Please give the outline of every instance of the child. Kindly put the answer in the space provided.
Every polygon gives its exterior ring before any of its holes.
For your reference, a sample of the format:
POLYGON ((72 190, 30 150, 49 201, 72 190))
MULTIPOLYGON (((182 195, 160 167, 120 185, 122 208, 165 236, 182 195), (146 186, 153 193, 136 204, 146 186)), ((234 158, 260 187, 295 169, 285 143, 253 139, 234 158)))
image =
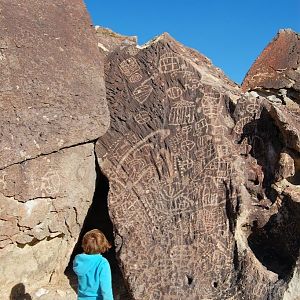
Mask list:
POLYGON ((93 229, 85 234, 82 242, 82 246, 84 253, 76 255, 73 264, 73 269, 78 277, 78 300, 113 300, 111 277, 111 272, 109 262, 100 254, 107 251, 111 246, 102 232, 97 229, 93 229))

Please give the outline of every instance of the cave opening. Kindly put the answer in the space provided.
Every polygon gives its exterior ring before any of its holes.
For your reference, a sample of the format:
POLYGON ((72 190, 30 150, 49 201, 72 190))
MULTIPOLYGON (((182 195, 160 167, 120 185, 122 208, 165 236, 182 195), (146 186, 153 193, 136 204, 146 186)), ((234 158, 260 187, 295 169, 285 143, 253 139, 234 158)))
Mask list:
POLYGON ((85 233, 93 229, 98 229, 103 232, 113 247, 106 253, 102 255, 109 261, 112 274, 112 282, 114 297, 114 299, 131 300, 122 272, 119 266, 116 251, 114 240, 114 231, 113 224, 110 218, 108 208, 109 179, 102 173, 98 163, 97 158, 95 158, 96 172, 96 183, 95 190, 91 206, 90 207, 85 218, 78 240, 74 248, 68 265, 65 271, 65 275, 68 277, 70 284, 75 291, 77 291, 77 278, 72 268, 73 259, 78 254, 83 252, 81 245, 82 239, 85 233))
MULTIPOLYGON (((276 125, 274 120, 268 111, 263 107, 259 119, 254 120, 245 126, 243 130, 242 140, 245 136, 248 140, 248 142, 251 146, 251 150, 249 154, 256 159, 258 165, 260 165, 264 174, 263 179, 261 186, 264 192, 265 196, 273 202, 275 201, 277 194, 274 190, 272 186, 275 180, 275 175, 280 154, 285 145, 284 140, 281 133, 279 129, 276 125)), ((254 183, 255 185, 259 185, 258 178, 254 183)))
POLYGON ((279 279, 287 281, 291 278, 295 265, 299 255, 300 243, 299 237, 300 233, 300 224, 299 220, 300 216, 300 204, 293 201, 286 196, 282 205, 277 214, 273 215, 265 226, 261 228, 252 228, 252 232, 248 238, 248 243, 256 257, 268 270, 278 274, 279 279))

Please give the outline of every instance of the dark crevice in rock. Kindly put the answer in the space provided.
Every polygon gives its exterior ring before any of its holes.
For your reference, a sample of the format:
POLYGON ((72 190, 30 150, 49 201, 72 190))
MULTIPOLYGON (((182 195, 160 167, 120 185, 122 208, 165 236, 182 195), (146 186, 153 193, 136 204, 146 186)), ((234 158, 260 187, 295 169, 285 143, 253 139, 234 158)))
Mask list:
POLYGON ((300 225, 299 221, 300 213, 300 204, 294 202, 287 197, 283 200, 283 204, 277 214, 273 215, 263 228, 254 227, 251 235, 249 236, 248 241, 250 247, 257 258, 267 269, 278 274, 279 279, 289 280, 291 276, 299 254, 300 242, 299 238, 300 230, 300 225))
POLYGON ((264 175, 262 183, 262 187, 265 194, 273 203, 276 198, 277 194, 272 187, 271 187, 275 180, 275 176, 277 165, 279 158, 281 152, 284 147, 283 138, 273 119, 265 108, 263 108, 259 119, 253 121, 245 126, 243 133, 243 138, 246 137, 251 147, 250 155, 255 158, 257 162, 261 167, 264 175))
POLYGON ((188 283, 188 285, 191 285, 193 281, 193 277, 189 276, 191 275, 186 275, 188 283))
POLYGON ((236 104, 234 102, 229 96, 225 95, 225 103, 227 110, 229 113, 232 119, 234 119, 234 112, 236 108, 236 104))
POLYGON ((24 248, 25 246, 29 246, 31 247, 36 245, 41 242, 45 240, 48 241, 49 241, 56 238, 62 238, 66 235, 64 233, 60 233, 62 234, 59 234, 53 237, 49 237, 51 236, 45 238, 41 240, 40 240, 34 237, 30 242, 26 243, 19 243, 17 242, 16 244, 18 248, 24 248))
POLYGON ((235 230, 237 217, 237 213, 239 209, 239 205, 238 201, 234 201, 233 197, 232 196, 233 192, 233 188, 231 180, 228 184, 224 182, 226 194, 226 204, 225 209, 226 213, 229 223, 229 228, 232 234, 233 233, 234 235, 235 230))
POLYGON ((0 171, 15 165, 22 164, 29 161, 42 157, 47 156, 52 154, 57 153, 65 149, 73 148, 79 146, 91 143, 95 143, 96 140, 89 140, 91 141, 87 141, 81 142, 63 147, 59 148, 59 149, 47 152, 45 152, 35 156, 29 158, 6 165, 2 167, 0 167, 0 171))
POLYGON ((71 286, 76 290, 77 288, 77 280, 72 268, 72 263, 74 258, 78 253, 82 253, 82 249, 81 244, 83 236, 87 231, 94 229, 98 229, 103 232, 113 247, 107 252, 102 255, 107 258, 110 264, 112 274, 113 290, 116 299, 128 300, 132 299, 128 293, 126 285, 116 257, 116 252, 114 238, 114 229, 109 215, 108 206, 108 202, 109 182, 106 176, 101 171, 95 154, 96 176, 96 184, 95 191, 92 203, 89 209, 80 233, 77 244, 75 246, 68 266, 65 271, 65 275, 69 278, 71 286))

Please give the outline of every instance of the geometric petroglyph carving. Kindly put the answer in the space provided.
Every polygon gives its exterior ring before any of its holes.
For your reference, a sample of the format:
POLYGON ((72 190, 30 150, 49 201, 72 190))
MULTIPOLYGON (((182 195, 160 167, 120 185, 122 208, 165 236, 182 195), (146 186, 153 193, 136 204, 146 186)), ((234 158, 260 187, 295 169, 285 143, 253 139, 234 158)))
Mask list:
POLYGON ((147 99, 150 95, 153 89, 151 85, 147 84, 142 84, 142 85, 137 87, 133 92, 133 98, 139 102, 139 103, 143 104, 147 99))
POLYGON ((136 83, 142 80, 143 77, 142 76, 140 73, 137 73, 133 74, 131 77, 130 75, 129 81, 132 83, 136 83))
POLYGON ((169 125, 179 125, 190 124, 194 122, 195 115, 195 105, 193 102, 182 100, 180 100, 172 105, 169 116, 169 125))
POLYGON ((139 50, 136 46, 130 46, 129 48, 128 46, 127 52, 129 55, 134 56, 138 54, 139 50))
POLYGON ((181 97, 183 93, 181 88, 177 87, 172 87, 168 89, 167 92, 168 97, 172 99, 176 99, 181 97))
POLYGON ((181 62, 178 56, 177 56, 170 52, 171 53, 166 53, 162 55, 159 61, 159 69, 161 73, 170 73, 176 71, 180 71, 182 66, 181 67, 181 62))
POLYGON ((40 190, 42 193, 46 193, 46 195, 51 194, 56 194, 59 192, 61 184, 61 181, 60 176, 56 170, 49 170, 41 177, 41 181, 40 190))
POLYGON ((238 134, 242 134, 243 132, 243 130, 246 124, 250 123, 253 119, 253 117, 251 116, 246 116, 248 117, 241 118, 236 124, 234 128, 234 131, 238 134))
POLYGON ((141 112, 137 114, 134 118, 137 122, 137 123, 142 124, 144 124, 150 121, 151 120, 151 116, 150 116, 149 112, 145 111, 141 111, 141 112))
POLYGON ((209 119, 213 119, 217 117, 219 110, 220 97, 220 93, 219 92, 212 89, 209 90, 211 91, 207 91, 202 100, 202 108, 203 114, 209 118, 209 119))
MULTIPOLYGON (((243 124, 239 124, 240 118, 235 118, 229 110, 226 94, 236 94, 235 86, 231 88, 227 81, 218 86, 223 79, 220 74, 203 74, 206 60, 196 54, 189 58, 181 46, 172 51, 173 42, 159 41, 139 50, 134 57, 127 58, 132 48, 127 47, 112 55, 111 60, 123 58, 122 63, 111 70, 107 75, 109 79, 107 83, 108 100, 111 106, 112 123, 108 132, 98 140, 96 149, 101 169, 108 178, 110 184, 109 197, 109 207, 116 234, 122 237, 122 246, 117 253, 134 298, 146 300, 212 299, 228 299, 237 300, 241 286, 237 281, 238 276, 247 276, 238 267, 240 257, 235 245, 234 229, 237 203, 241 194, 239 190, 245 174, 240 166, 239 155, 240 145, 235 145, 237 127, 243 130, 243 124), (123 90, 116 92, 112 83, 115 78, 125 78, 119 88, 123 90), (126 123, 118 118, 119 110, 118 104, 122 105, 124 115, 128 116, 126 123)), ((244 109, 253 113, 260 108, 253 102, 244 109)), ((207 70, 214 69, 210 65, 207 70)))
POLYGON ((128 77, 129 77, 140 70, 140 68, 135 58, 133 57, 131 57, 123 61, 119 64, 119 67, 124 75, 128 77))
POLYGON ((197 77, 196 78, 194 73, 189 71, 185 71, 183 77, 185 80, 184 86, 188 89, 192 90, 193 91, 197 89, 201 86, 201 80, 202 76, 199 72, 197 75, 197 77))

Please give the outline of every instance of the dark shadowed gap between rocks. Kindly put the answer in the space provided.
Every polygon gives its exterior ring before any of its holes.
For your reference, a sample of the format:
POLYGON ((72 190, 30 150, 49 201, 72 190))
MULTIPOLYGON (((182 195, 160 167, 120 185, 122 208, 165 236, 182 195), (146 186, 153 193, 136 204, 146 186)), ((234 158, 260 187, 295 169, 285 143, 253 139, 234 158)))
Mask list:
POLYGON ((249 245, 259 261, 268 269, 273 272, 278 274, 279 279, 282 279, 286 281, 290 281, 299 254, 300 244, 299 236, 300 234, 300 204, 293 201, 286 196, 282 205, 277 214, 273 215, 265 226, 261 228, 253 228, 253 232, 248 238, 249 245))
POLYGON ((275 180, 275 174, 277 166, 278 161, 283 148, 284 148, 284 140, 279 130, 269 112, 264 108, 261 113, 260 118, 251 122, 244 127, 242 138, 247 137, 248 141, 252 148, 250 152, 250 155, 255 158, 257 162, 261 167, 264 175, 263 177, 262 188, 266 197, 273 202, 276 200, 277 194, 272 186, 275 180))
POLYGON ((22 283, 17 283, 11 290, 11 294, 10 292, 9 300, 32 300, 32 299, 31 295, 26 292, 26 289, 24 284, 22 283))
MULTIPOLYGON (((282 205, 277 213, 270 217, 269 221, 262 227, 258 227, 255 223, 251 234, 248 238, 249 245, 258 260, 269 270, 277 274, 279 278, 287 282, 291 278, 299 253, 300 243, 299 239, 300 229, 300 204, 296 203, 287 197, 282 200, 282 205)), ((262 192, 273 204, 278 195, 271 185, 275 182, 275 175, 280 154, 285 147, 284 139, 274 121, 266 109, 263 109, 259 119, 252 122, 245 126, 243 134, 247 138, 249 143, 252 147, 250 155, 255 158, 262 169, 264 176, 261 185, 262 192)), ((299 183, 299 166, 295 164, 296 172, 294 177, 289 180, 294 183, 299 183)), ((259 202, 261 200, 258 193, 257 197, 259 202)))
POLYGON ((109 182, 106 176, 101 171, 96 157, 95 159, 96 171, 96 184, 94 196, 86 217, 76 245, 71 256, 69 264, 65 271, 65 274, 69 279, 71 287, 77 292, 77 278, 75 273, 73 272, 72 267, 73 260, 76 255, 83 252, 81 245, 82 239, 86 232, 93 229, 98 229, 103 232, 113 247, 107 252, 102 255, 109 260, 112 273, 112 280, 114 296, 114 300, 131 300, 131 298, 126 287, 124 278, 117 261, 114 240, 113 229, 113 225, 110 218, 108 208, 108 202, 109 182))

